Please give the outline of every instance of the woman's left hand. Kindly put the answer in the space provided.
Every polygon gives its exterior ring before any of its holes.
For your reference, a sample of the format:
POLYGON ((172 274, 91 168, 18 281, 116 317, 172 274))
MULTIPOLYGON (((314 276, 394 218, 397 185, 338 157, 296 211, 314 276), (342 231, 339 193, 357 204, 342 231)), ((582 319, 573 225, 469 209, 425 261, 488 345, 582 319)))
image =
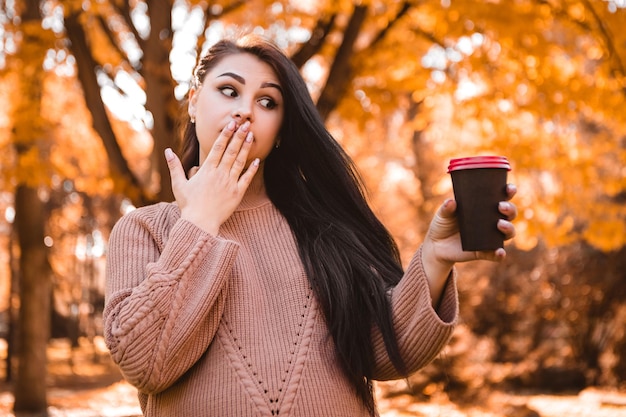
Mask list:
MULTIPOLYGON (((462 250, 459 229, 456 214, 456 201, 451 199, 445 201, 432 220, 422 247, 421 258, 428 281, 433 307, 437 306, 445 284, 452 268, 455 263, 481 259, 493 261, 501 261, 507 255, 503 247, 493 251, 483 251, 467 252, 462 250)), ((506 218, 499 220, 497 227, 504 235, 505 241, 513 238, 515 234, 515 228, 511 221, 517 216, 517 207, 509 201, 516 194, 517 188, 510 183, 507 187, 507 200, 499 203, 499 210, 506 218)))
MULTIPOLYGON (((430 255, 434 256, 437 261, 450 264, 480 259, 494 261, 501 261, 506 255, 505 248, 499 248, 494 251, 483 251, 467 252, 462 250, 457 220, 455 213, 456 209, 456 200, 447 200, 439 209, 432 221, 425 240, 424 245, 429 246, 430 255)), ((517 192, 515 185, 507 184, 507 201, 500 202, 499 211, 505 218, 498 221, 497 227, 504 235, 505 241, 515 237, 515 228, 512 222, 517 215, 517 207, 510 201, 517 192)))

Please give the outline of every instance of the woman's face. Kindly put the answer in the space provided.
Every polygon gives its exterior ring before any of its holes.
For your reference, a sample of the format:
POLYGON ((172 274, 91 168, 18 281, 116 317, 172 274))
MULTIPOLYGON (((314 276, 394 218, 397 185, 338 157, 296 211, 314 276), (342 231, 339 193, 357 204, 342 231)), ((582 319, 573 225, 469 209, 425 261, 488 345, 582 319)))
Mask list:
POLYGON ((199 159, 201 163, 205 160, 215 141, 224 127, 233 119, 238 127, 246 121, 250 120, 250 130, 253 134, 254 140, 248 158, 247 165, 257 157, 263 162, 276 144, 277 136, 283 121, 284 110, 281 86, 275 73, 271 67, 252 54, 242 53, 224 57, 206 76, 200 87, 190 90, 188 111, 191 118, 196 120, 195 125, 200 150, 199 159))

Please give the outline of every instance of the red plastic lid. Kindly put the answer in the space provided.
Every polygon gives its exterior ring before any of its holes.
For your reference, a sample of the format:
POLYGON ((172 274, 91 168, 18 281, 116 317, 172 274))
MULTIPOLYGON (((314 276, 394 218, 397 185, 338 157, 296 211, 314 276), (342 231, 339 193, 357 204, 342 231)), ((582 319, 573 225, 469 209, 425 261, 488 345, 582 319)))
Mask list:
POLYGON ((503 156, 474 156, 472 157, 467 157, 451 159, 448 168, 448 173, 452 171, 468 169, 487 168, 495 168, 511 170, 511 167, 507 158, 503 156))

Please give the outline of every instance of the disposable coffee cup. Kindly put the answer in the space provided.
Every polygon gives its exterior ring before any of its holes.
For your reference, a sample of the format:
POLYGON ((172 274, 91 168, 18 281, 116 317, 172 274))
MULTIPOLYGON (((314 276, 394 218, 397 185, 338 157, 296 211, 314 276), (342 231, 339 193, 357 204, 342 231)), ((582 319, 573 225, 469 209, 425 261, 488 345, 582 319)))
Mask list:
POLYGON ((504 234, 497 229, 498 220, 505 217, 498 210, 499 202, 506 200, 507 196, 506 188, 507 182, 507 175, 511 168, 508 159, 502 156, 476 156, 451 159, 448 168, 448 172, 451 176, 454 194, 457 205, 457 217, 459 224, 462 247, 463 251, 476 251, 495 250, 504 246, 504 234))

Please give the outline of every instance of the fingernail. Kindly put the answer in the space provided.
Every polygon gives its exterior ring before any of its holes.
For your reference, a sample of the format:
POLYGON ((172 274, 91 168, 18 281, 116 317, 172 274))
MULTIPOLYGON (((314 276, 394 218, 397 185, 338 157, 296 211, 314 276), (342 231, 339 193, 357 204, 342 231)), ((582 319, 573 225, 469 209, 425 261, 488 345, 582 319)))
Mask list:
POLYGON ((232 120, 228 123, 227 128, 229 130, 234 131, 236 126, 236 125, 235 121, 232 121, 232 120))
POLYGON ((510 209, 510 204, 506 202, 499 202, 499 209, 502 210, 506 210, 510 209))
POLYGON ((260 159, 258 158, 257 158, 252 162, 253 166, 258 167, 260 163, 260 159))
POLYGON ((240 128, 242 132, 247 132, 250 126, 250 123, 251 122, 247 121, 240 127, 242 128, 240 128))
POLYGON ((174 158, 174 154, 171 148, 166 148, 164 152, 166 160, 170 161, 174 158))
POLYGON ((246 142, 252 142, 253 140, 253 133, 251 132, 249 132, 246 137, 246 142))

